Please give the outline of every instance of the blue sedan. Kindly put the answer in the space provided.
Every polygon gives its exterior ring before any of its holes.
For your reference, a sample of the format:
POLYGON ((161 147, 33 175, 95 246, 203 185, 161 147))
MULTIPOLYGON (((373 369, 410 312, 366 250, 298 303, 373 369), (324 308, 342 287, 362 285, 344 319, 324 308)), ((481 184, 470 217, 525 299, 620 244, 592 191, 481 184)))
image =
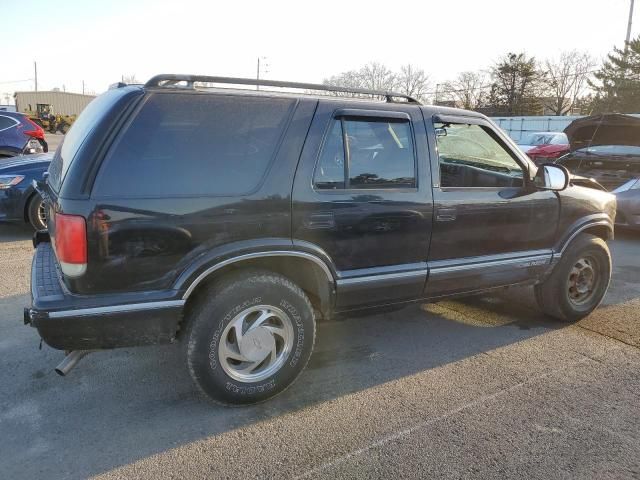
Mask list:
POLYGON ((46 216, 43 201, 39 194, 35 191, 32 185, 32 180, 42 180, 44 172, 48 170, 53 154, 45 153, 46 154, 22 155, 0 160, 0 221, 29 222, 37 230, 46 229, 46 216))

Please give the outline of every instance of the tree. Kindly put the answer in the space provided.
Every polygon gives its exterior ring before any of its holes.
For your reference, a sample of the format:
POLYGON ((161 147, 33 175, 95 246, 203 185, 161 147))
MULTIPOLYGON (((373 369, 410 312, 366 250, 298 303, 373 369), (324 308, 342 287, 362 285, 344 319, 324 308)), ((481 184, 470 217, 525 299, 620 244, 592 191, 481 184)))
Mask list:
POLYGON ((492 81, 490 95, 490 103, 497 112, 508 115, 522 115, 535 114, 540 111, 539 97, 541 92, 541 81, 544 75, 539 71, 534 57, 527 57, 525 53, 509 53, 491 68, 492 81))
POLYGON ((424 70, 418 68, 410 64, 408 64, 401 67, 399 74, 396 75, 396 86, 398 93, 402 93, 413 97, 420 101, 426 100, 427 93, 431 86, 431 83, 429 77, 424 70))
POLYGON ((640 112, 640 36, 628 43, 628 50, 616 48, 608 55, 602 66, 594 75, 596 81, 589 81, 589 85, 594 89, 595 95, 592 107, 595 113, 602 112, 635 113, 640 112))
POLYGON ((140 83, 137 79, 135 74, 131 74, 129 75, 123 75, 122 78, 122 82, 126 84, 136 84, 140 83))
POLYGON ((595 64, 594 58, 587 53, 572 50, 574 51, 562 52, 557 59, 550 59, 545 62, 546 68, 546 84, 548 92, 549 100, 545 102, 545 106, 551 110, 555 115, 565 115, 571 112, 576 103, 577 99, 583 94, 586 87, 588 78, 595 64))
MULTIPOLYGON (((344 87, 386 91, 394 89, 397 83, 397 75, 384 65, 376 62, 372 62, 357 70, 352 70, 335 75, 323 80, 324 84, 344 87)), ((345 92, 332 92, 337 96, 359 96, 361 95, 345 92)))
POLYGON ((442 85, 442 98, 453 101, 459 107, 471 110, 480 108, 484 102, 487 95, 486 75, 481 72, 476 72, 466 71, 459 74, 455 80, 446 82, 442 85))

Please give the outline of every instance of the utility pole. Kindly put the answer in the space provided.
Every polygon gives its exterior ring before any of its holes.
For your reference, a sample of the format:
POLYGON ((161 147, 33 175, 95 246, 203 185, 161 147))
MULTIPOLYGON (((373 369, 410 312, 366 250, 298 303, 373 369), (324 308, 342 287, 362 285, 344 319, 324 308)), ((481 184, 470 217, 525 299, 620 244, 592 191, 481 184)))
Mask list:
POLYGON ((38 85, 37 68, 37 64, 35 60, 34 63, 34 76, 35 90, 37 93, 38 89, 38 85))
POLYGON ((256 90, 259 90, 260 69, 260 57, 258 57, 257 60, 257 73, 256 78, 258 83, 256 86, 256 90))
POLYGON ((259 86, 260 74, 262 70, 264 73, 268 73, 268 69, 269 65, 263 61, 267 60, 267 57, 260 57, 260 55, 257 59, 257 72, 256 77, 258 84, 257 86, 256 84, 256 90, 259 90, 259 86), (262 59, 262 63, 261 65, 261 61, 262 59))
POLYGON ((85 83, 83 79, 82 81, 82 93, 84 96, 85 92, 85 83))
POLYGON ((632 24, 634 8, 634 0, 630 0, 630 8, 628 22, 626 37, 625 46, 625 53, 629 52, 628 51, 631 35, 632 24))

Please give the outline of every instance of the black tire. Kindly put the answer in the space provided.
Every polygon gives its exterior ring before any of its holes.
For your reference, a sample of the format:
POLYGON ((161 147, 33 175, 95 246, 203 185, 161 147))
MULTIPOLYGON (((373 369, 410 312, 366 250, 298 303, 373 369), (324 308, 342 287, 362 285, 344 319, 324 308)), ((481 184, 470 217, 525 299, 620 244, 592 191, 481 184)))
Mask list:
MULTIPOLYGON (((232 274, 216 283, 205 292, 187 319, 188 328, 185 340, 187 363, 191 376, 202 392, 216 402, 226 404, 251 404, 263 401, 280 393, 290 386, 304 369, 311 355, 315 340, 315 320, 312 305, 303 291, 286 277, 266 271, 246 270, 232 274), (275 341, 272 352, 249 376, 269 375, 256 381, 238 379, 231 376, 251 362, 237 361, 231 357, 222 360, 224 350, 221 346, 222 341, 236 352, 241 352, 242 341, 249 342, 248 334, 252 330, 270 331, 267 322, 280 321, 277 316, 266 321, 262 329, 248 327, 239 341, 235 336, 236 329, 232 325, 244 324, 245 313, 266 307, 285 315, 283 323, 289 322, 289 348, 285 348, 287 341, 277 335, 271 334, 275 341), (271 358, 278 358, 270 367, 271 358), (270 373, 269 369, 277 366, 276 370, 270 373), (279 341, 280 353, 276 355, 279 341)), ((260 350, 266 342, 259 340, 255 348, 260 350)))
POLYGON ((42 216, 44 205, 43 201, 39 194, 35 193, 31 198, 28 205, 27 210, 27 215, 29 222, 35 230, 47 230, 46 216, 42 216))
POLYGON ((588 234, 580 234, 567 248, 551 274, 544 282, 533 287, 539 308, 546 314, 558 320, 568 322, 574 322, 588 315, 600 304, 606 293, 610 281, 612 269, 610 251, 605 241, 598 237, 588 234), (580 282, 586 271, 587 284, 580 282), (591 289, 587 286, 592 283, 591 289), (575 285, 580 284, 581 289, 575 285), (592 282, 587 281, 592 277, 592 282))

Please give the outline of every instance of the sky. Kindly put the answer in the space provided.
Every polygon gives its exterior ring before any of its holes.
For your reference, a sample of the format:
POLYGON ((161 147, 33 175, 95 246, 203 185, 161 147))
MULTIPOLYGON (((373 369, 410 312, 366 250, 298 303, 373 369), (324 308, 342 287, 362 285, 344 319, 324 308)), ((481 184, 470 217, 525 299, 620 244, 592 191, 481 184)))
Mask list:
MULTIPOLYGON (((395 70, 407 62, 426 70, 434 85, 453 78, 463 70, 485 70, 508 51, 525 52, 541 60, 572 49, 587 51, 600 60, 615 46, 624 45, 630 0, 487 0, 357 1, 340 0, 305 1, 131 0, 0 0, 0 104, 15 90, 33 90, 33 61, 38 63, 38 90, 58 88, 81 93, 83 80, 87 92, 101 93, 124 75, 135 75, 141 82, 158 73, 188 73, 255 78, 257 57, 266 57, 267 71, 260 76, 272 79, 318 83, 330 76, 377 60, 395 70)), ((636 6, 632 36, 640 33, 640 6, 636 6)))

